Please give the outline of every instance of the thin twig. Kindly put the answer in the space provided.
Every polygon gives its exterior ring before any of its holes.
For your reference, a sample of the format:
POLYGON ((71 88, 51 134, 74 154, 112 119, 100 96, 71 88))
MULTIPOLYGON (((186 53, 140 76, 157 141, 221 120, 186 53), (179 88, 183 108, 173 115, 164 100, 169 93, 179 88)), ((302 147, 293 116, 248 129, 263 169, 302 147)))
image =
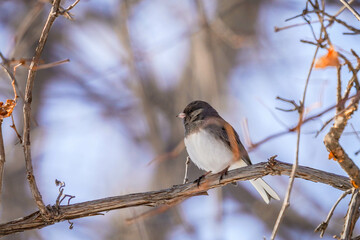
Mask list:
POLYGON ((46 22, 43 29, 37 46, 35 52, 35 54, 30 64, 30 68, 28 72, 28 77, 27 77, 25 94, 23 111, 24 117, 23 143, 27 176, 32 194, 39 209, 42 216, 49 218, 49 212, 46 208, 39 190, 37 186, 33 170, 31 153, 30 132, 30 128, 32 95, 33 88, 36 71, 36 67, 39 61, 50 31, 51 27, 58 15, 60 0, 54 0, 49 14, 46 22))
POLYGON ((353 132, 357 138, 360 143, 360 137, 358 131, 357 132, 353 125, 354 124, 350 123, 351 129, 352 127, 353 132))
POLYGON ((36 66, 35 70, 39 70, 51 68, 59 65, 65 63, 70 62, 70 60, 69 59, 65 59, 65 60, 58 61, 50 63, 40 65, 36 66))
MULTIPOLYGON (((281 27, 274 27, 274 31, 277 32, 291 28, 297 27, 299 26, 303 26, 309 24, 308 22, 304 22, 306 23, 300 23, 287 26, 281 27)), ((340 15, 346 8, 345 6, 342 6, 338 11, 333 17, 336 17, 340 15)), ((324 21, 328 21, 330 23, 325 27, 327 28, 332 25, 334 21, 331 19, 324 19, 324 21)), ((310 23, 319 23, 321 21, 317 20, 313 20, 315 21, 311 21, 310 23)), ((347 3, 351 4, 354 0, 351 0, 347 3)))
POLYGON ((9 126, 15 131, 15 132, 19 140, 20 144, 24 143, 23 142, 22 138, 18 131, 17 130, 14 119, 13 114, 11 114, 12 123, 13 124, 9 126))
MULTIPOLYGON (((335 17, 339 16, 346 8, 345 6, 342 6, 339 10, 334 16, 335 17)), ((347 3, 351 4, 354 0, 351 0, 347 3)))
POLYGON ((334 16, 331 15, 325 12, 323 12, 324 15, 330 18, 330 20, 332 20, 342 25, 351 31, 355 34, 360 34, 360 29, 358 29, 346 23, 346 22, 339 19, 334 16))
POLYGON ((160 163, 169 159, 177 157, 184 149, 185 147, 184 142, 185 141, 181 140, 174 149, 169 152, 161 154, 156 157, 150 161, 147 165, 148 166, 154 163, 160 163))
POLYGON ((0 123, 0 207, 1 205, 1 200, 2 186, 4 170, 5 158, 5 152, 3 139, 2 130, 2 125, 3 121, 1 118, 0 123))
POLYGON ((5 72, 6 72, 9 78, 10 78, 14 93, 14 101, 16 101, 18 97, 15 85, 16 85, 16 80, 14 74, 11 73, 6 66, 1 63, 0 64, 5 72))
POLYGON ((76 6, 80 1, 81 0, 77 0, 67 8, 63 11, 65 12, 68 12, 76 6))
POLYGON ((341 239, 351 239, 355 225, 356 222, 359 216, 359 208, 360 204, 359 193, 359 189, 357 189, 353 188, 353 192, 352 197, 350 202, 348 211, 345 219, 345 223, 343 231, 341 237, 341 239))
MULTIPOLYGON (((14 75, 10 72, 6 66, 1 63, 0 65, 1 65, 3 69, 7 74, 11 80, 12 88, 13 86, 14 96, 14 102, 16 103, 18 97, 16 89, 16 80, 14 75)), ((16 134, 20 141, 20 143, 22 143, 22 139, 16 128, 14 121, 13 115, 11 112, 12 125, 9 127, 13 128, 16 134)), ((0 54, 1 58, 5 58, 1 55, 3 54, 0 54)))
MULTIPOLYGON (((219 182, 220 174, 208 175, 198 188, 197 183, 190 183, 183 185, 176 185, 170 188, 161 190, 141 193, 134 193, 121 196, 109 197, 101 199, 68 205, 60 205, 56 210, 58 214, 54 220, 50 222, 45 220, 38 211, 31 214, 25 217, 8 222, 0 225, 0 237, 6 235, 27 230, 41 228, 53 224, 57 222, 97 215, 101 214, 101 212, 109 211, 117 209, 139 206, 148 206, 155 207, 174 203, 180 199, 184 200, 190 197, 202 195, 208 190, 214 188, 223 186, 232 182, 249 180, 260 178, 267 175, 290 175, 292 171, 292 165, 272 159, 268 162, 264 162, 232 170, 219 182)), ((349 178, 315 169, 303 166, 298 166, 296 172, 295 176, 309 181, 326 184, 340 190, 345 191, 352 188, 349 178)), ((53 210, 54 206, 48 208, 53 210)))
POLYGON ((340 0, 341 4, 342 2, 343 4, 347 9, 348 7, 348 9, 360 22, 360 16, 358 12, 345 0, 340 0))
POLYGON ((283 218, 284 214, 286 210, 290 204, 290 196, 294 181, 296 172, 298 166, 299 160, 299 148, 300 144, 301 126, 303 122, 304 106, 306 97, 307 89, 312 71, 316 58, 318 51, 320 47, 318 46, 317 45, 308 74, 305 85, 304 89, 303 96, 301 103, 301 107, 298 109, 299 113, 299 118, 297 128, 297 136, 296 155, 289 181, 288 187, 282 206, 275 224, 272 232, 271 239, 272 240, 276 239, 275 238, 281 222, 283 218))
POLYGON ((284 214, 286 210, 290 204, 290 196, 293 185, 293 183, 295 178, 296 168, 297 170, 299 159, 298 161, 299 155, 300 136, 301 124, 303 116, 303 110, 299 110, 299 122, 297 134, 296 155, 294 163, 292 169, 286 194, 280 211, 273 229, 271 237, 271 240, 274 240, 275 238, 281 222, 283 218, 284 214))
MULTIPOLYGON (((308 24, 310 23, 306 22, 304 23, 300 23, 287 26, 281 27, 279 27, 275 26, 274 28, 274 32, 277 32, 288 29, 300 26, 303 26, 308 24)), ((319 21, 317 20, 315 21, 311 21, 311 23, 318 23, 319 21)))
POLYGON ((356 75, 360 69, 360 61, 359 63, 355 69, 355 71, 354 70, 353 75, 354 73, 355 72, 355 76, 354 74, 352 77, 349 82, 348 81, 347 87, 345 91, 344 96, 343 98, 346 99, 349 95, 353 85, 356 81, 357 77, 356 75))
POLYGON ((320 224, 314 231, 316 232, 320 231, 320 237, 322 238, 325 232, 327 227, 328 227, 329 222, 337 206, 344 197, 352 192, 352 190, 350 189, 346 191, 342 193, 342 194, 335 203, 329 212, 325 221, 320 224))
POLYGON ((356 85, 355 86, 356 90, 360 91, 360 84, 358 80, 357 73, 358 72, 360 67, 360 63, 358 64, 356 68, 354 68, 352 64, 342 53, 338 52, 338 56, 344 60, 349 69, 353 74, 353 76, 351 82, 356 85))
MULTIPOLYGON (((255 143, 251 143, 250 148, 249 146, 249 151, 253 150, 259 146, 270 140, 280 137, 289 133, 295 132, 298 126, 297 125, 284 131, 279 132, 271 135, 255 143)), ((304 124, 316 119, 332 110, 338 106, 342 104, 345 104, 347 100, 350 100, 360 96, 360 92, 358 92, 358 93, 352 96, 347 98, 343 98, 341 102, 338 104, 331 106, 319 113, 313 115, 304 119, 302 123, 303 124, 304 124)), ((318 134, 328 123, 320 129, 317 133, 318 134)), ((347 109, 355 104, 351 103, 346 109, 347 109)), ((332 121, 334 117, 333 117, 328 121, 330 122, 332 121)))
MULTIPOLYGON (((324 128, 332 121, 342 114, 343 114, 348 110, 352 108, 358 103, 354 102, 351 102, 347 107, 343 109, 325 122, 320 129, 316 132, 315 137, 317 137, 324 128)), ((359 91, 356 95, 348 99, 354 99, 354 97, 358 97, 360 96, 360 92, 359 91)), ((342 101, 341 103, 336 105, 337 106, 342 105, 342 101)), ((341 100, 344 101, 344 99, 341 100)))
POLYGON ((341 66, 340 64, 337 68, 337 105, 338 105, 336 109, 336 113, 338 113, 342 110, 344 109, 344 105, 339 105, 340 102, 342 102, 342 98, 341 81, 341 66))
POLYGON ((190 158, 191 157, 187 156, 185 164, 185 174, 184 178, 183 183, 184 184, 188 183, 188 169, 190 162, 190 158))

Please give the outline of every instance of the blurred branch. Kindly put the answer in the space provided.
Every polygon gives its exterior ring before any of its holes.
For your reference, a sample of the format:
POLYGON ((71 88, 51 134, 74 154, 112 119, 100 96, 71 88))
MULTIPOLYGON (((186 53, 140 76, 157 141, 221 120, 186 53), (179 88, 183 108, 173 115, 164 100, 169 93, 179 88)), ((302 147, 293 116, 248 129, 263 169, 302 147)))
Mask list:
MULTIPOLYGON (((253 151, 254 149, 267 142, 276 138, 280 137, 289 133, 295 132, 298 127, 298 123, 297 125, 288 129, 271 135, 259 141, 254 143, 250 143, 249 151, 253 151)), ((354 95, 350 97, 343 98, 341 102, 340 102, 335 105, 329 107, 321 112, 308 117, 303 120, 302 123, 303 124, 307 123, 316 119, 341 105, 344 105, 347 101, 360 96, 360 92, 359 92, 354 95)), ((353 105, 351 103, 345 110, 349 109, 353 105)))
POLYGON ((177 157, 185 148, 184 142, 182 139, 173 150, 169 152, 161 154, 153 159, 146 165, 150 165, 154 163, 160 163, 169 159, 171 159, 177 157))
MULTIPOLYGON (((339 9, 339 10, 335 15, 331 15, 325 12, 322 13, 328 17, 327 19, 324 19, 324 21, 328 21, 328 25, 326 25, 326 28, 330 26, 335 22, 336 22, 343 25, 354 33, 350 33, 352 34, 359 34, 360 32, 360 30, 353 27, 349 25, 345 22, 337 18, 345 9, 346 8, 344 5, 343 7, 339 9)), ((307 25, 310 23, 318 23, 321 21, 319 20, 315 20, 307 22, 295 24, 287 26, 281 27, 274 26, 274 31, 277 32, 291 28, 300 26, 307 25)), ((309 11, 306 9, 305 9, 302 14, 295 16, 297 17, 304 16, 309 13, 315 12, 313 11, 309 11)), ((347 3, 350 4, 355 0, 351 0, 347 3)), ((291 20, 295 18, 296 17, 293 18, 287 20, 291 20)), ((344 0, 339 0, 342 1, 344 0)))
POLYGON ((4 170, 5 158, 5 154, 3 138, 2 131, 2 125, 3 121, 1 118, 0 123, 0 204, 1 202, 2 185, 3 179, 4 170))
POLYGON ((60 14, 62 15, 68 13, 69 13, 69 11, 75 7, 80 1, 81 0, 77 0, 67 8, 63 10, 61 8, 60 14))
POLYGON ((324 234, 326 229, 328 226, 330 220, 335 210, 335 209, 342 199, 346 197, 345 196, 351 193, 353 191, 350 189, 346 191, 342 193, 342 194, 339 198, 335 203, 331 209, 325 221, 324 221, 313 231, 317 232, 320 231, 320 237, 322 238, 324 234))
POLYGON ((360 16, 358 12, 345 0, 340 0, 341 4, 342 2, 343 4, 347 9, 348 7, 348 9, 360 22, 360 16))
POLYGON ((60 0, 54 0, 49 14, 46 22, 43 28, 37 47, 36 47, 34 56, 30 64, 30 68, 28 74, 26 85, 24 103, 23 111, 24 117, 23 144, 27 176, 32 194, 39 209, 42 216, 46 218, 50 216, 50 214, 45 206, 41 195, 36 183, 35 177, 33 173, 32 159, 31 154, 30 131, 31 125, 30 127, 31 112, 32 94, 35 76, 37 67, 51 28, 54 22, 58 15, 60 0))
POLYGON ((350 202, 347 214, 346 213, 344 228, 341 237, 341 239, 351 239, 355 225, 356 222, 359 217, 359 208, 360 204, 359 193, 359 189, 355 189, 354 187, 352 197, 350 202))
MULTIPOLYGON (((204 181, 198 188, 197 183, 191 183, 174 186, 170 188, 157 191, 138 193, 106 198, 90 201, 68 205, 55 206, 48 206, 46 211, 49 211, 51 217, 48 219, 43 218, 39 211, 33 213, 25 217, 14 220, 0 225, 0 236, 7 235, 27 230, 41 228, 58 222, 90 216, 98 215, 102 212, 107 211, 138 206, 148 206, 155 207, 165 205, 171 205, 177 202, 191 197, 205 194, 206 191, 210 189, 224 186, 232 182, 249 180, 259 178, 268 175, 290 175, 292 170, 292 164, 276 161, 273 156, 269 161, 229 171, 227 175, 219 182, 220 174, 215 174, 205 177, 204 181)), ((296 172, 295 177, 314 182, 318 182, 329 185, 344 192, 352 187, 349 181, 349 178, 331 173, 303 166, 298 166, 296 172)))

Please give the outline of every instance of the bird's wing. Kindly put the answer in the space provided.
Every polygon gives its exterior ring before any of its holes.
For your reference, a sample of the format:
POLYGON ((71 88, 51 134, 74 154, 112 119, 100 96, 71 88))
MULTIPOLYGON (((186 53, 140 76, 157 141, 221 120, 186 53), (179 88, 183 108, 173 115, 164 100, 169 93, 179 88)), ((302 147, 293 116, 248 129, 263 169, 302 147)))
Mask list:
POLYGON ((209 131, 214 137, 219 139, 226 143, 226 144, 233 153, 234 155, 234 160, 242 159, 247 165, 251 165, 252 164, 247 152, 245 148, 242 144, 237 133, 231 125, 224 120, 222 119, 215 118, 211 118, 207 120, 206 119, 205 129, 209 131))

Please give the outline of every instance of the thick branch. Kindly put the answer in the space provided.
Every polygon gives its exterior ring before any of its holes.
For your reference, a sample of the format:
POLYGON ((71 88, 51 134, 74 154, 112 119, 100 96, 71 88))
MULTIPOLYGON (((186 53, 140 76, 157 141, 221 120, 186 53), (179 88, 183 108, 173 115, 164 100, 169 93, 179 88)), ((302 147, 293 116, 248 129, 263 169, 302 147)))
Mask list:
MULTIPOLYGON (((41 228, 61 221, 97 215, 102 212, 117 209, 139 206, 150 206, 154 207, 166 204, 171 204, 177 201, 185 199, 194 196, 205 194, 207 190, 214 188, 223 186, 231 182, 238 181, 242 181, 259 178, 268 175, 290 175, 292 167, 292 165, 274 160, 270 160, 272 161, 260 163, 246 167, 230 171, 219 184, 219 174, 210 175, 206 177, 199 189, 196 183, 191 183, 180 185, 176 185, 170 188, 162 190, 149 192, 131 194, 120 196, 106 198, 90 201, 57 207, 53 206, 46 207, 51 214, 51 219, 47 220, 41 217, 39 211, 33 213, 25 217, 6 223, 0 225, 0 236, 6 235, 27 230, 41 228)), ((347 177, 342 176, 303 166, 298 166, 296 173, 296 177, 315 182, 320 182, 344 191, 352 187, 347 177)))
POLYGON ((346 172, 354 183, 354 186, 360 186, 360 177, 359 175, 360 171, 357 165, 353 161, 347 154, 342 147, 339 142, 341 136, 346 126, 348 121, 351 117, 353 113, 357 110, 360 97, 358 94, 351 102, 350 106, 344 113, 339 115, 335 117, 335 121, 334 124, 324 138, 324 143, 328 151, 333 155, 335 160, 337 160, 340 165, 346 172))
POLYGON ((54 0, 53 5, 49 14, 46 22, 43 29, 37 46, 35 52, 35 54, 30 64, 30 68, 28 74, 26 85, 24 103, 23 111, 24 117, 23 145, 24 149, 25 161, 26 166, 27 176, 32 194, 41 213, 43 215, 47 217, 48 215, 47 210, 43 202, 42 197, 38 188, 36 182, 33 172, 32 160, 31 156, 30 135, 30 124, 31 112, 32 94, 35 76, 36 74, 36 69, 49 34, 50 29, 56 18, 60 2, 60 0, 54 0))

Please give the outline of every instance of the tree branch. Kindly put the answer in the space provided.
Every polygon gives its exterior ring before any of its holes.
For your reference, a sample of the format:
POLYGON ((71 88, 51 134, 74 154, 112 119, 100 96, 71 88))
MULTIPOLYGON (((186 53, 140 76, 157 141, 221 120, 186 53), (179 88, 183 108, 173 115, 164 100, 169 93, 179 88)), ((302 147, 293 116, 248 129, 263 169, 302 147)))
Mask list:
POLYGON ((5 153, 3 137, 2 130, 2 125, 3 121, 1 118, 0 123, 0 204, 1 202, 2 185, 3 179, 4 170, 5 158, 5 153))
MULTIPOLYGON (((226 185, 231 182, 242 181, 259 178, 268 175, 291 175, 292 165, 271 159, 269 162, 264 162, 242 168, 236 169, 231 171, 219 182, 220 175, 216 174, 207 176, 202 184, 198 188, 196 183, 191 183, 180 185, 176 185, 170 188, 157 191, 131 194, 121 196, 111 197, 69 205, 55 206, 48 206, 47 209, 52 217, 44 220, 39 211, 33 213, 25 217, 8 222, 0 225, 0 236, 11 234, 27 230, 41 228, 58 222, 90 216, 98 215, 102 212, 112 210, 137 206, 149 206, 154 207, 166 204, 168 205, 181 200, 194 196, 206 194, 206 190, 226 185)), ((298 166, 295 177, 304 179, 310 181, 323 183, 344 191, 352 188, 349 178, 319 170, 303 166, 298 166)))
POLYGON ((335 203, 328 214, 328 215, 325 221, 324 221, 313 231, 317 232, 320 231, 320 238, 322 238, 333 214, 335 210, 335 209, 342 199, 346 197, 345 196, 351 193, 352 191, 352 189, 348 189, 347 191, 343 192, 341 196, 339 198, 335 203))
POLYGON ((347 214, 345 220, 344 228, 342 234, 341 239, 351 239, 355 225, 356 222, 359 217, 359 209, 360 203, 359 194, 359 190, 354 188, 353 190, 353 194, 350 202, 347 214))
POLYGON ((44 217, 49 217, 49 214, 43 202, 42 197, 38 188, 36 182, 33 172, 32 160, 31 155, 30 132, 31 107, 32 99, 32 94, 34 82, 37 66, 49 34, 49 32, 58 14, 59 5, 61 0, 54 0, 49 14, 46 22, 43 29, 37 46, 35 52, 35 54, 31 61, 26 84, 24 103, 23 111, 24 117, 23 144, 24 151, 27 176, 32 194, 39 209, 41 213, 44 217))
POLYGON ((349 176, 353 182, 355 186, 360 187, 360 179, 359 175, 360 171, 357 165, 353 161, 347 154, 342 147, 339 142, 341 136, 346 126, 348 121, 351 117, 353 113, 357 110, 359 101, 360 100, 360 96, 355 97, 357 98, 352 99, 351 104, 352 106, 346 110, 343 114, 336 116, 334 124, 324 138, 324 143, 328 151, 346 172, 349 176))
POLYGON ((341 4, 342 2, 347 9, 348 7, 348 9, 360 22, 360 16, 358 12, 357 14, 357 11, 345 0, 340 0, 341 4))

